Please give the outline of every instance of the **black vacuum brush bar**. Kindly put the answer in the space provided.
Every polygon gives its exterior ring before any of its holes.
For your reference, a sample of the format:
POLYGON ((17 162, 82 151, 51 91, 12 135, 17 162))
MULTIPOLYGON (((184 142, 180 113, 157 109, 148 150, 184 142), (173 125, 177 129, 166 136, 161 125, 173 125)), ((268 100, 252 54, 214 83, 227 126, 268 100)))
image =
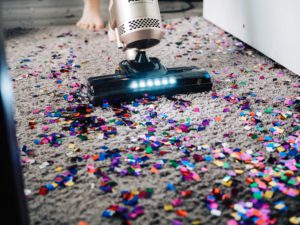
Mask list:
POLYGON ((105 99, 113 103, 117 103, 123 101, 127 102, 144 96, 145 93, 152 95, 163 95, 169 97, 178 94, 184 94, 202 92, 211 90, 212 86, 211 78, 209 73, 197 67, 189 67, 167 68, 164 67, 157 58, 152 58, 148 59, 145 54, 145 52, 140 52, 137 56, 135 60, 131 61, 125 60, 121 62, 115 74, 94 77, 88 78, 88 92, 93 105, 100 105, 105 99))

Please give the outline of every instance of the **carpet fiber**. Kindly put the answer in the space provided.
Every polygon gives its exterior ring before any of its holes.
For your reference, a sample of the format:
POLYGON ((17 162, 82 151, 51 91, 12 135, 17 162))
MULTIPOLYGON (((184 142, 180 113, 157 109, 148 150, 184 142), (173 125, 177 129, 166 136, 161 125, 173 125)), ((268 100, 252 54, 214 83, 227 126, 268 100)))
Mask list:
POLYGON ((105 32, 95 33, 80 30, 72 26, 51 27, 25 31, 15 31, 9 34, 6 42, 8 62, 14 82, 17 135, 22 155, 22 162, 28 202, 32 224, 126 224, 250 224, 300 224, 299 201, 300 174, 299 93, 299 77, 278 65, 272 61, 201 18, 188 18, 164 21, 166 34, 160 45, 149 50, 149 55, 159 57, 163 63, 169 67, 195 65, 206 69, 211 73, 214 85, 212 92, 177 96, 173 99, 147 97, 115 109, 105 102, 102 107, 95 108, 88 104, 86 93, 86 79, 91 76, 113 73, 116 66, 125 56, 114 43, 110 43, 105 32))

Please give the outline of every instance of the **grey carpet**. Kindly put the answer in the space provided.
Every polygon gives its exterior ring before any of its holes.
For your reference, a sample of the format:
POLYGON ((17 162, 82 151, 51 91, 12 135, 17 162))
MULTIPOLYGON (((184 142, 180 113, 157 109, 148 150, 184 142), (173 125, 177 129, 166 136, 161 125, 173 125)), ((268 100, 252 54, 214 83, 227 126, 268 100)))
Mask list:
POLYGON ((106 138, 103 131, 96 131, 90 126, 81 138, 69 134, 70 121, 65 114, 50 114, 69 107, 87 103, 85 86, 87 77, 114 72, 115 67, 124 57, 123 53, 117 49, 115 43, 110 43, 105 32, 95 33, 80 30, 74 26, 49 27, 23 32, 12 32, 6 42, 9 68, 14 81, 16 119, 18 140, 22 153, 22 161, 28 202, 32 224, 77 224, 81 221, 85 221, 89 224, 120 224, 121 219, 109 219, 101 216, 103 211, 113 203, 131 209, 133 207, 124 205, 120 196, 122 190, 132 191, 153 188, 153 195, 148 199, 139 199, 139 205, 144 207, 146 213, 131 221, 135 224, 199 224, 226 224, 229 219, 233 225, 233 218, 241 224, 271 224, 269 217, 276 219, 276 224, 288 224, 291 217, 299 216, 299 160, 296 156, 299 148, 299 77, 205 21, 201 18, 195 17, 188 19, 180 19, 165 21, 167 30, 166 35, 161 44, 149 50, 149 55, 158 56, 167 67, 194 65, 207 69, 212 74, 214 86, 212 92, 178 96, 178 98, 191 102, 175 101, 162 98, 150 103, 126 106, 131 117, 127 119, 136 122, 133 126, 117 125, 118 120, 112 108, 93 108, 90 115, 105 119, 107 126, 116 127, 117 133, 106 138), (140 175, 121 175, 119 171, 130 167, 128 158, 145 156, 145 135, 147 135, 150 121, 155 129, 151 142, 167 139, 172 143, 163 146, 149 154, 149 160, 137 163, 140 167, 140 175), (62 174, 75 168, 77 169, 73 185, 63 188, 57 188, 44 196, 39 194, 40 188, 54 181, 55 175, 62 174), (101 168, 117 185, 110 194, 98 189, 102 178, 87 172, 87 165, 101 168), (106 146, 110 149, 120 148, 120 166, 110 170, 111 158, 96 162, 90 157, 98 153, 108 152, 100 146, 106 146), (272 179, 282 183, 286 188, 293 188, 297 195, 292 197, 282 191, 273 189, 274 194, 270 199, 263 197, 258 201, 253 199, 272 187, 272 179), (56 147, 45 144, 36 144, 40 134, 49 135, 56 132, 65 135, 60 146, 56 147), (280 145, 289 136, 295 139, 285 151, 288 156, 280 155, 281 150, 266 147, 266 142, 258 139, 268 136, 280 145), (200 176, 200 180, 183 181, 179 168, 189 168, 200 176), (213 188, 219 188, 222 194, 215 194, 217 210, 208 209, 207 196, 212 195, 213 188), (163 206, 170 204, 177 198, 183 199, 182 205, 174 208, 171 212, 166 212, 163 206), (251 186, 244 180, 251 176, 258 178, 265 184, 255 189, 255 181, 251 186), (277 120, 283 132, 277 135, 269 131, 277 120), (256 211, 261 221, 245 217, 243 210, 250 212, 256 211), (242 152, 251 158, 238 160, 234 157, 242 152), (151 168, 158 164, 163 166, 157 173, 152 173, 151 168), (181 196, 183 190, 192 190, 192 195, 185 197, 181 196), (165 189, 168 183, 173 183, 175 191, 165 189), (181 218, 179 209, 186 210, 187 216, 181 218), (171 160, 177 160, 179 167, 173 168, 171 160), (223 180, 229 173, 231 186, 223 180), (295 167, 293 172, 285 162, 291 162, 295 167), (284 201, 284 207, 277 206, 276 201, 284 201), (133 151, 132 147, 140 147, 142 151, 133 151), (175 136, 179 146, 170 139, 175 136), (69 65, 65 71, 60 69, 67 64, 69 65), (195 161, 201 156, 205 158, 199 162, 195 161), (242 202, 255 202, 245 206, 242 202), (227 155, 228 149, 236 152, 227 155), (294 149, 296 154, 287 154, 294 149), (264 166, 271 167, 267 172, 264 166), (269 170, 270 180, 266 179, 269 170), (82 140, 86 134, 88 140, 82 140), (160 155, 164 151, 168 154, 160 155), (176 121, 170 124, 171 119, 176 121), (275 168, 279 174, 275 174, 275 168))

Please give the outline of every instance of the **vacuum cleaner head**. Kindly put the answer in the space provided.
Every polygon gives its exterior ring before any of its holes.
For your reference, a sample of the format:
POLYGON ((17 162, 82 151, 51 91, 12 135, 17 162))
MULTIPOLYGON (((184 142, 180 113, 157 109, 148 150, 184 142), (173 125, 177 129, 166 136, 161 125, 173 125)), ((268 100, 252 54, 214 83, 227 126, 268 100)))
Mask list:
POLYGON ((125 60, 121 62, 115 74, 94 77, 88 78, 88 92, 93 105, 100 105, 105 99, 112 103, 117 103, 123 101, 127 102, 141 97, 146 93, 150 95, 165 95, 167 98, 177 94, 183 94, 207 91, 211 90, 212 86, 211 77, 209 73, 197 67, 189 67, 167 68, 164 67, 157 58, 152 58, 148 59, 145 54, 145 52, 140 52, 137 56, 135 60, 131 61, 125 60))
POLYGON ((110 28, 115 30, 117 43, 127 54, 127 60, 122 61, 114 74, 88 78, 88 92, 92 102, 95 105, 100 105, 104 100, 108 100, 112 104, 129 101, 142 97, 146 93, 150 95, 161 95, 170 96, 178 94, 192 93, 211 90, 212 86, 210 76, 207 72, 196 67, 165 68, 157 58, 147 58, 146 54, 143 50, 154 46, 159 43, 163 36, 163 32, 161 28, 161 19, 158 0, 131 0, 127 1, 121 0, 112 0, 109 8, 110 16, 110 28))

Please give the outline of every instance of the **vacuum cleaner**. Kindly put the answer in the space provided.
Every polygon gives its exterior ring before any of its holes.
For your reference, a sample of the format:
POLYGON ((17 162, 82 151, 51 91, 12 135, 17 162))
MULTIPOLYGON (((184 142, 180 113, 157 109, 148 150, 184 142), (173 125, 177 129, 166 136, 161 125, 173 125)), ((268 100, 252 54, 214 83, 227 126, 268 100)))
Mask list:
POLYGON ((163 36, 160 11, 158 0, 111 0, 109 8, 110 19, 109 24, 111 29, 115 32, 116 36, 117 46, 122 49, 126 54, 127 59, 120 62, 114 74, 100 76, 88 78, 88 91, 92 104, 99 105, 105 100, 116 102, 124 100, 129 101, 141 97, 146 94, 154 96, 159 95, 163 95, 167 97, 179 94, 186 94, 212 90, 211 76, 208 72, 195 66, 191 67, 166 68, 157 57, 147 57, 145 50, 159 44, 163 36))

